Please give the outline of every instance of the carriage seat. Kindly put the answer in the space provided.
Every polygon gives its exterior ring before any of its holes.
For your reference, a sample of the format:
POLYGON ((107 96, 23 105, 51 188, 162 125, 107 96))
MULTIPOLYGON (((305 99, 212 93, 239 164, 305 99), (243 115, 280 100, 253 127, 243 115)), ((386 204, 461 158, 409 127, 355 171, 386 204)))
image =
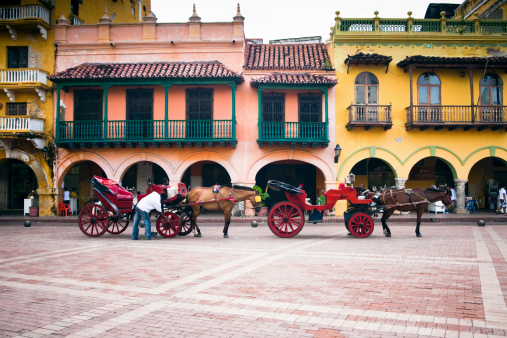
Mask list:
POLYGON ((100 185, 101 184, 107 188, 104 192, 109 200, 120 209, 132 209, 133 194, 129 192, 119 185, 116 181, 109 179, 102 178, 94 176, 95 181, 93 181, 96 189, 103 190, 100 185), (112 195, 107 191, 108 188, 112 195))

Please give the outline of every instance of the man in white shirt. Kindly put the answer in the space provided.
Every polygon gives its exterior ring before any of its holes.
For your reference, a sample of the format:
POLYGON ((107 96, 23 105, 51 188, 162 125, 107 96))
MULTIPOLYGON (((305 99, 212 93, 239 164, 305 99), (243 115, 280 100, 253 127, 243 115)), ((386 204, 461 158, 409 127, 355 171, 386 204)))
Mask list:
POLYGON ((449 196, 451 201, 450 212, 454 212, 456 208, 457 194, 454 188, 448 187, 448 191, 447 193, 449 196))
POLYGON ((139 230, 138 224, 141 217, 145 225, 145 234, 146 240, 154 240, 157 236, 157 232, 151 233, 151 229, 150 214, 151 210, 155 209, 162 214, 161 201, 166 200, 168 196, 164 193, 160 194, 158 192, 154 191, 140 200, 135 209, 134 223, 133 227, 132 240, 138 240, 139 230))
POLYGON ((496 213, 498 216, 500 208, 501 209, 503 209, 503 212, 504 216, 507 216, 506 212, 507 206, 507 194, 506 187, 504 186, 501 188, 500 188, 498 197, 500 201, 500 205, 498 209, 496 209, 496 213))

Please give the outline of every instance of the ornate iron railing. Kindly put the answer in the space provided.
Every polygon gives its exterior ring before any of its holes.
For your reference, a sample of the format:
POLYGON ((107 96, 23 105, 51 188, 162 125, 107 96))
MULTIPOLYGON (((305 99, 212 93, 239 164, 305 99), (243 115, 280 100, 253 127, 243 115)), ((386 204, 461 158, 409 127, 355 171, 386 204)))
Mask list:
POLYGON ((233 140, 233 120, 171 120, 167 121, 161 120, 140 120, 132 121, 120 120, 118 121, 61 121, 57 130, 56 138, 58 142, 95 141, 162 141, 166 140, 173 141, 193 141, 197 140, 206 141, 216 141, 233 140), (104 126, 106 131, 104 134, 104 126))
POLYGON ((27 19, 39 18, 50 24, 50 13, 45 7, 38 5, 27 5, 25 6, 5 6, 0 7, 0 20, 12 21, 16 20, 27 19))
POLYGON ((14 118, 0 118, 0 131, 19 131, 40 132, 44 132, 44 119, 39 118, 27 117, 16 117, 14 118))
POLYGON ((328 124, 325 122, 267 122, 261 121, 261 135, 259 135, 259 139, 265 141, 303 141, 324 142, 328 141, 328 124))
POLYGON ((391 112, 391 105, 351 105, 347 108, 349 111, 349 123, 392 123, 391 112))

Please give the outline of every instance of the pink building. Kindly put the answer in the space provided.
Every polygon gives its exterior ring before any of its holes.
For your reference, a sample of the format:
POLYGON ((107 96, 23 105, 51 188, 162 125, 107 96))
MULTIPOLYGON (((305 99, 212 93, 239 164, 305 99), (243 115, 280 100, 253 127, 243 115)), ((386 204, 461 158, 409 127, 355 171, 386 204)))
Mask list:
MULTIPOLYGON (((231 23, 203 23, 195 10, 187 23, 157 23, 154 15, 148 15, 142 24, 112 24, 106 14, 97 25, 71 26, 59 19, 55 29, 57 49, 56 74, 49 78, 56 84, 55 98, 59 105, 55 120, 55 143, 59 149, 56 177, 58 187, 78 188, 80 207, 90 198, 90 176, 98 175, 119 181, 126 188, 137 191, 145 191, 148 177, 160 183, 167 178, 172 186, 181 181, 191 186, 233 183, 265 187, 268 179, 278 179, 296 185, 303 182, 308 194, 313 200, 321 190, 335 188, 336 170, 333 159, 335 143, 334 110, 334 72, 324 44, 254 44, 244 38, 244 21, 239 8, 231 23)), ((271 206, 280 196, 274 194, 266 203, 271 206)))

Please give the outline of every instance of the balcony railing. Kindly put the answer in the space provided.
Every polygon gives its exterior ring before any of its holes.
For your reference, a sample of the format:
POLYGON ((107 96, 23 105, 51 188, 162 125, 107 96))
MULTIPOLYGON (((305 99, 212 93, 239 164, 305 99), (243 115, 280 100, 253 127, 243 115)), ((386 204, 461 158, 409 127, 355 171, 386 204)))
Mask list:
POLYGON ((56 139, 58 143, 102 142, 149 142, 158 141, 213 142, 228 141, 235 142, 233 130, 233 120, 227 120, 142 120, 132 121, 121 120, 117 121, 61 121, 57 130, 56 139), (107 131, 104 133, 104 126, 107 131))
POLYGON ((44 132, 44 119, 29 117, 13 117, 11 118, 0 118, 0 131, 21 132, 25 131, 32 132, 44 132))
POLYGON ((402 19, 385 19, 376 17, 372 19, 344 19, 337 16, 336 21, 335 34, 351 34, 366 33, 370 32, 375 33, 386 33, 395 34, 400 33, 416 35, 422 33, 449 34, 503 34, 507 33, 507 21, 503 20, 465 20, 443 19, 416 19, 412 18, 402 19))
POLYGON ((4 6, 0 7, 0 21, 12 21, 24 19, 41 19, 50 25, 50 12, 45 7, 38 5, 27 5, 25 6, 4 6))
POLYGON ((346 127, 349 131, 355 127, 363 127, 367 130, 373 127, 381 127, 385 130, 392 128, 391 105, 351 105, 347 108, 349 111, 349 121, 346 127))
POLYGON ((72 14, 70 16, 70 24, 73 25, 84 25, 84 21, 77 16, 72 14))
POLYGON ((455 129, 462 126, 465 130, 476 127, 480 130, 485 128, 500 129, 507 127, 507 106, 453 106, 419 105, 406 108, 407 120, 406 126, 408 130, 418 126, 421 130, 431 127, 438 129, 446 128, 455 129))
POLYGON ((261 121, 261 132, 258 138, 262 141, 283 141, 290 142, 294 141, 307 142, 329 142, 328 137, 328 124, 325 122, 267 122, 261 121))
POLYGON ((47 84, 47 73, 39 69, 29 69, 23 68, 25 69, 18 69, 0 70, 0 83, 18 84, 22 84, 28 82, 37 82, 41 83, 45 85, 47 84))

